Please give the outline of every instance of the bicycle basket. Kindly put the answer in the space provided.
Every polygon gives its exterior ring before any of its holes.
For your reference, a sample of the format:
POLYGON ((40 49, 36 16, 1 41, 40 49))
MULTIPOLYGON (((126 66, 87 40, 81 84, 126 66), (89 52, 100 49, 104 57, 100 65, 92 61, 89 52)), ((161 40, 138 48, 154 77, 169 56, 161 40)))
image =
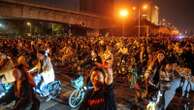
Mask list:
POLYGON ((84 80, 83 76, 80 76, 80 77, 76 79, 71 81, 72 86, 77 89, 79 89, 83 87, 84 85, 84 80))

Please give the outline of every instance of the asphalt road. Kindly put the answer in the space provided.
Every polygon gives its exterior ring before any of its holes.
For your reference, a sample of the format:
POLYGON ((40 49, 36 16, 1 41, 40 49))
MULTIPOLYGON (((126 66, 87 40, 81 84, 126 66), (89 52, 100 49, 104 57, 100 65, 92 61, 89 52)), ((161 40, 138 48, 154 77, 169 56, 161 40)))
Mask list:
MULTIPOLYGON (((59 66, 61 67, 55 67, 56 79, 59 79, 62 83, 62 88, 61 95, 55 99, 52 100, 48 102, 44 102, 46 101, 41 99, 41 103, 40 110, 77 110, 75 109, 71 109, 68 105, 68 98, 73 90, 74 88, 71 86, 70 81, 72 79, 72 75, 68 73, 67 72, 63 66, 59 66)), ((144 103, 135 103, 134 96, 134 91, 128 88, 130 87, 127 84, 127 79, 115 79, 115 83, 114 84, 115 88, 114 91, 116 96, 117 106, 118 110, 130 110, 132 105, 136 104, 135 105, 143 107, 144 103)), ((180 97, 178 97, 176 96, 171 104, 169 108, 169 110, 179 110, 180 101, 180 97)), ((0 110, 10 110, 14 103, 12 103, 12 104, 4 106, 0 106, 0 110)), ((132 110, 141 110, 144 108, 140 109, 134 108, 132 110)), ((192 103, 194 104, 194 99, 192 103)))

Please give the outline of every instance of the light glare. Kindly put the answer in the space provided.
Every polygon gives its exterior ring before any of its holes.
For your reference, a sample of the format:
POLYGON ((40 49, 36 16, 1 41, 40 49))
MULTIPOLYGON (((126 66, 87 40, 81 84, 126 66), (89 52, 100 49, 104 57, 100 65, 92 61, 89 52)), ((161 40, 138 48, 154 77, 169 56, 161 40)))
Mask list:
POLYGON ((121 9, 119 13, 121 17, 127 17, 129 13, 127 9, 122 9, 122 11, 121 9))
POLYGON ((28 25, 26 26, 31 26, 31 23, 29 22, 25 23, 28 25))
POLYGON ((132 6, 132 10, 136 11, 134 10, 138 9, 134 6, 133 8, 132 6))
POLYGON ((146 4, 144 4, 142 8, 144 9, 142 10, 147 10, 148 9, 148 5, 146 4))

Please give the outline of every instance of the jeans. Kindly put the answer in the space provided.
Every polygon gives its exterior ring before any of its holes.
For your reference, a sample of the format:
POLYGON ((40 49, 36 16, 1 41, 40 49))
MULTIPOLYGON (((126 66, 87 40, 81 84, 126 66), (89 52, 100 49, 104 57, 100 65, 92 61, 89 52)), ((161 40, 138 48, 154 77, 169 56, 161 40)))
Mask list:
MULTIPOLYGON (((164 102, 165 100, 164 105, 164 109, 166 109, 171 101, 175 95, 176 94, 176 90, 180 87, 181 82, 181 78, 177 78, 179 79, 174 79, 171 83, 171 85, 169 89, 165 91, 164 96, 163 95, 164 98, 164 102)), ((158 109, 161 110, 162 110, 162 106, 158 109)))
POLYGON ((194 83, 190 81, 186 80, 185 79, 183 86, 182 96, 184 96, 188 97, 189 94, 187 93, 190 91, 194 91, 194 83))
MULTIPOLYGON (((176 93, 176 90, 180 87, 182 87, 182 95, 184 96, 186 92, 189 92, 190 90, 194 90, 194 83, 191 82, 191 87, 188 87, 187 85, 189 81, 185 80, 182 85, 181 82, 182 84, 181 78, 176 78, 178 79, 174 79, 171 83, 171 87, 167 90, 165 92, 163 97, 164 97, 165 104, 164 105, 164 109, 167 109, 168 106, 172 100, 176 93)), ((157 110, 162 110, 162 107, 161 107, 157 110)))

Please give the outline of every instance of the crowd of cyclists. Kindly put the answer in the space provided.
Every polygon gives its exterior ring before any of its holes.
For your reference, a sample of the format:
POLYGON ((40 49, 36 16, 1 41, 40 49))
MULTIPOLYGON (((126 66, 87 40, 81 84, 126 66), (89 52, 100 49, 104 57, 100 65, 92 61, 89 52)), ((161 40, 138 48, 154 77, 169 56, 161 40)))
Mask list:
MULTIPOLYGON (((15 48, 14 52, 16 56, 14 57, 10 57, 8 53, 4 51, 3 50, 0 54, 0 67, 1 75, 0 73, 1 78, 0 83, 0 104, 8 104, 14 101, 15 101, 14 107, 11 109, 16 110, 39 110, 40 104, 40 102, 35 92, 37 91, 46 93, 43 95, 49 96, 49 92, 45 91, 48 89, 45 89, 49 83, 53 82, 55 80, 55 76, 51 60, 48 55, 48 50, 35 49, 32 44, 32 51, 24 50, 19 51, 16 49, 22 49, 20 48, 15 48), (6 88, 7 86, 11 88, 8 89, 6 88), (16 51, 18 51, 18 55, 17 53, 16 51)), ((8 50, 12 48, 7 48, 1 47, 1 49, 6 50, 8 50)), ((2 46, 8 46, 10 45, 5 45, 5 41, 2 46)), ((23 46, 22 44, 19 46, 23 46)))
MULTIPOLYGON (((80 108, 84 109, 93 110, 100 108, 97 110, 112 110, 116 109, 114 99, 112 83, 113 83, 113 75, 115 80, 119 77, 127 77, 128 79, 129 88, 135 90, 137 101, 144 99, 148 99, 149 101, 153 101, 157 91, 159 90, 162 95, 162 102, 157 108, 163 110, 167 108, 172 99, 175 95, 177 89, 181 87, 183 97, 188 97, 188 92, 194 90, 194 47, 194 43, 192 39, 164 38, 141 38, 119 37, 76 37, 70 36, 72 37, 64 37, 48 39, 4 39, 0 40, 0 69, 1 83, 16 83, 11 94, 8 100, 16 100, 16 103, 14 107, 15 110, 20 110, 19 106, 23 108, 25 104, 27 108, 30 103, 33 109, 38 110, 40 103, 33 90, 33 87, 38 86, 42 89, 49 83, 55 80, 55 77, 52 63, 56 65, 63 65, 71 74, 81 73, 85 78, 89 76, 94 86, 94 88, 91 96, 85 98, 89 101, 84 101, 80 108), (107 91, 103 89, 107 89, 109 94, 112 94, 105 98, 107 91), (105 103, 108 98, 113 100, 109 103, 105 103), (96 75, 96 73, 103 73, 104 76, 96 75), (100 103, 104 103, 103 107, 99 107, 100 103), (97 100, 91 99, 96 97, 100 99, 97 100), (101 89, 103 84, 107 86, 101 89), (93 70, 94 67, 98 67, 97 69, 93 70), (107 71, 104 74, 103 70, 107 71), (104 92, 97 92, 100 90, 104 92), (13 73, 15 75, 9 75, 13 73), (38 79, 35 82, 34 79, 38 79), (90 71, 95 71, 94 73, 90 71)), ((7 101, 7 99, 0 98, 0 104, 7 101)))

